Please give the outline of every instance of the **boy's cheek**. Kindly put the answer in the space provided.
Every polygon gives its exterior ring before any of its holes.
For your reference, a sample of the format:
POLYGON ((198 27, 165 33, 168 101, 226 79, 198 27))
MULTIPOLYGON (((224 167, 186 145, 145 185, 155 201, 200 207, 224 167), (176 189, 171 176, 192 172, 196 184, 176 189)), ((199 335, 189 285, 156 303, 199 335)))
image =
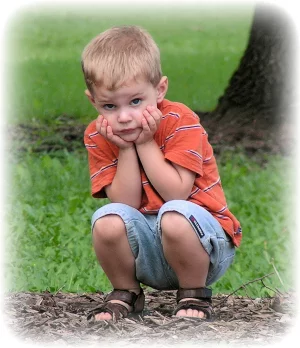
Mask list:
POLYGON ((141 128, 142 126, 142 121, 144 117, 143 112, 141 112, 138 118, 138 123, 141 128))
POLYGON ((106 121, 107 121, 108 125, 112 126, 113 129, 113 123, 111 121, 110 117, 108 117, 104 114, 103 113, 101 114, 106 121))

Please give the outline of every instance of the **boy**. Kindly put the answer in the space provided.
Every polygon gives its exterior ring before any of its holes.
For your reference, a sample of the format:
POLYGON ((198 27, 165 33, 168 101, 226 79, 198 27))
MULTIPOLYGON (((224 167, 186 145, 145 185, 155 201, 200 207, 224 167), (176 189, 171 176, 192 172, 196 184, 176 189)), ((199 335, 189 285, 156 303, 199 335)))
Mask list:
POLYGON ((117 320, 126 316, 131 312, 143 311, 145 299, 141 283, 156 289, 177 289, 177 303, 174 313, 178 316, 189 316, 208 319, 212 316, 211 290, 206 287, 221 277, 234 259, 235 246, 239 246, 241 239, 240 224, 227 207, 215 159, 205 131, 200 124, 198 116, 185 105, 164 99, 168 88, 168 78, 161 73, 159 49, 150 35, 144 29, 134 26, 113 27, 93 39, 85 48, 82 55, 82 68, 87 87, 86 95, 99 114, 98 118, 89 124, 84 135, 85 145, 88 151, 92 196, 98 198, 108 197, 111 202, 97 210, 92 217, 93 243, 96 255, 114 290, 106 297, 103 305, 93 310, 89 317, 98 320, 117 320))

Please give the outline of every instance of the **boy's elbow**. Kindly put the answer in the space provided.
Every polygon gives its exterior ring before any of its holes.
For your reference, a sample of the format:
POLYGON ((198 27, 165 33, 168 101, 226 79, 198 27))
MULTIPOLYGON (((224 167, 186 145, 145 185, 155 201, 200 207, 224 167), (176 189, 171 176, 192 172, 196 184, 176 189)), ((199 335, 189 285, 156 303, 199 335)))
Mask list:
POLYGON ((169 185, 165 192, 165 197, 163 197, 165 201, 176 200, 187 200, 189 197, 192 191, 194 183, 194 177, 188 179, 187 181, 186 177, 185 180, 181 179, 180 182, 174 182, 169 185))
POLYGON ((187 200, 190 195, 191 191, 184 190, 181 192, 175 192, 175 189, 174 191, 164 197, 164 199, 167 203, 167 201, 176 200, 187 200))
POLYGON ((141 206, 142 201, 142 197, 137 195, 136 197, 132 197, 129 202, 131 203, 127 204, 134 208, 138 210, 141 206))
POLYGON ((111 200, 112 203, 121 203, 129 206, 138 210, 139 209, 141 205, 141 201, 127 200, 122 200, 118 199, 120 200, 111 200))
POLYGON ((134 202, 131 204, 127 204, 133 208, 137 209, 138 210, 140 208, 141 204, 141 202, 134 202))
POLYGON ((120 203, 125 204, 132 207, 136 209, 139 209, 141 205, 142 199, 142 197, 138 195, 134 196, 133 194, 131 195, 118 194, 114 193, 111 189, 107 189, 106 192, 108 199, 113 203, 120 203))

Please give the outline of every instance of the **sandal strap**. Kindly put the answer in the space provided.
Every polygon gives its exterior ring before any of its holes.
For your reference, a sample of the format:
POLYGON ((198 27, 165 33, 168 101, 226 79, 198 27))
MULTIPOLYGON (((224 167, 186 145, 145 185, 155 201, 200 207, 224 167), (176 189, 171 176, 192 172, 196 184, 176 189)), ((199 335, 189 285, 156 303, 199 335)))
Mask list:
POLYGON ((113 321, 116 321, 127 316, 128 314, 128 309, 124 306, 120 304, 116 303, 107 302, 100 306, 95 308, 89 313, 88 312, 87 320, 94 319, 95 315, 101 313, 105 312, 110 313, 113 319, 113 321))
POLYGON ((142 287, 138 295, 133 292, 126 290, 115 289, 105 297, 103 304, 95 308, 89 313, 88 312, 87 321, 95 317, 95 315, 103 312, 107 312, 111 314, 114 320, 118 320, 127 316, 129 311, 123 304, 109 302, 113 300, 118 300, 123 302, 127 304, 132 307, 132 312, 139 312, 143 311, 144 307, 145 300, 145 296, 142 287))
POLYGON ((190 298, 201 299, 199 300, 205 299, 205 301, 211 302, 212 290, 208 288, 204 287, 200 287, 202 288, 186 289, 180 288, 178 289, 176 299, 177 303, 181 300, 186 298, 190 298))
POLYGON ((125 290, 114 289, 114 290, 105 297, 105 302, 107 302, 113 300, 118 300, 126 303, 131 306, 133 305, 136 300, 138 296, 136 293, 125 290))

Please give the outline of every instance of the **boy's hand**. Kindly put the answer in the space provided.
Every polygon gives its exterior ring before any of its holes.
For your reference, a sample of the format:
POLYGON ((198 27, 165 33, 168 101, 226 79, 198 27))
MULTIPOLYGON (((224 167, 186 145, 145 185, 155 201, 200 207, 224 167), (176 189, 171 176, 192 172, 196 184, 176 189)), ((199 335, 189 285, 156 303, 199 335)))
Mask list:
POLYGON ((162 114, 160 110, 155 106, 147 106, 145 110, 143 111, 142 126, 142 131, 139 136, 135 141, 134 144, 139 145, 152 141, 154 135, 157 130, 161 120, 162 114))
POLYGON ((133 142, 128 142, 124 140, 117 135, 114 134, 112 130, 111 126, 109 126, 107 120, 101 115, 99 115, 96 121, 96 130, 104 137, 121 149, 129 148, 134 146, 133 142))

